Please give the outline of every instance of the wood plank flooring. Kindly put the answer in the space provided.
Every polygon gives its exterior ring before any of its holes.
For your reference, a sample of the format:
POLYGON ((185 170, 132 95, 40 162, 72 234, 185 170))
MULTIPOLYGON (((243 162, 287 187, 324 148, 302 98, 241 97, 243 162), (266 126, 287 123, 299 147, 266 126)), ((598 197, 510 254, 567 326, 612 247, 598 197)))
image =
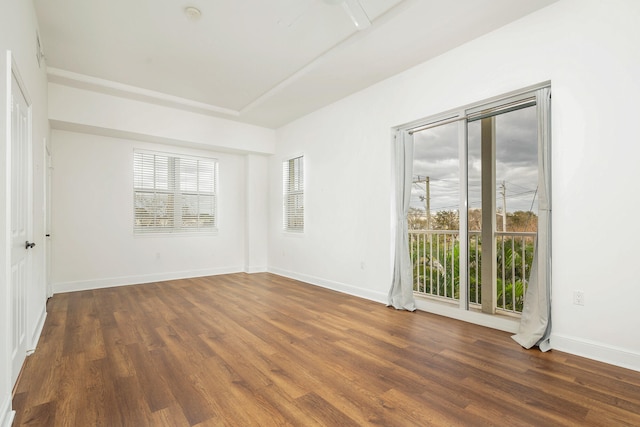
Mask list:
POLYGON ((422 312, 397 311, 379 304, 266 273, 262 274, 236 274, 54 295, 48 304, 48 316, 36 353, 28 358, 13 401, 17 413, 14 426, 315 426, 467 426, 640 425, 640 373, 553 351, 522 350, 508 334, 422 312))

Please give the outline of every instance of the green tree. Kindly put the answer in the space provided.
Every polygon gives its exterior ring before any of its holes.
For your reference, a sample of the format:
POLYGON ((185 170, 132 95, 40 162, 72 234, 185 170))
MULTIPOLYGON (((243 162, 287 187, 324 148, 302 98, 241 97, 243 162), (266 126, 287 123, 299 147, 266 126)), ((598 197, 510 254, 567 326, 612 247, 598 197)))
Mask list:
POLYGON ((437 211, 433 217, 433 222, 432 220, 434 230, 459 230, 459 215, 458 211, 452 210, 440 210, 442 211, 437 211))
POLYGON ((536 232, 538 219, 536 214, 530 211, 515 211, 507 214, 507 228, 509 231, 524 232, 536 232))
POLYGON ((407 216, 408 230, 427 230, 427 224, 426 211, 415 208, 410 208, 407 216))

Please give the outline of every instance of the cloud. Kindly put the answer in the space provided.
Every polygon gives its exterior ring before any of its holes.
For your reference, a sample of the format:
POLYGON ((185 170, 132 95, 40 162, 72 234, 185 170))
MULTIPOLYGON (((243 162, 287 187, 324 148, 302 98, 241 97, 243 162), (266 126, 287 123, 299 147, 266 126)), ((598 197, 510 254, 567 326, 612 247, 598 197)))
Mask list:
MULTIPOLYGON (((506 188, 507 211, 523 210, 527 211, 532 207, 537 210, 536 190, 538 177, 537 160, 537 122, 535 106, 496 116, 496 200, 499 207, 502 203, 501 188, 503 181, 506 188)), ((458 135, 458 122, 414 133, 414 180, 428 176, 430 180, 431 211, 458 209, 460 196, 460 161, 458 135)), ((480 208, 481 172, 480 147, 481 122, 477 121, 468 124, 468 181, 469 207, 480 208)), ((411 207, 424 209, 425 183, 415 183, 412 189, 411 207)))

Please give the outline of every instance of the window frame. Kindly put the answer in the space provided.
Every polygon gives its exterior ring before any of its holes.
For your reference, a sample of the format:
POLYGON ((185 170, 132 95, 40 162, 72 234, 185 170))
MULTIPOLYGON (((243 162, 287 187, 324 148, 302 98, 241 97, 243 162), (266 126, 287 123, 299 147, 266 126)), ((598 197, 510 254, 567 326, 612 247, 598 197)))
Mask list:
POLYGON ((177 235, 193 235, 214 234, 218 233, 218 181, 219 162, 217 158, 134 148, 133 153, 133 175, 132 196, 133 202, 133 235, 138 236, 177 235), (164 208, 168 210, 165 224, 158 224, 158 216, 140 216, 139 211, 141 203, 140 196, 144 195, 150 195, 153 202, 165 197, 169 201, 165 202, 164 208), (195 227, 185 226, 183 214, 184 208, 189 206, 185 198, 196 199, 196 215, 188 215, 195 218, 195 227), (153 156, 153 166, 145 172, 152 175, 152 184, 148 185, 144 180, 150 180, 149 176, 143 176, 145 167, 144 156, 153 156), (158 185, 158 171, 159 167, 158 160, 166 165, 165 185, 158 185), (195 177, 186 182, 189 187, 195 185, 195 189, 181 186, 181 180, 188 174, 187 169, 192 168, 191 175, 195 166, 195 177), (209 199, 211 207, 204 213, 200 208, 200 202, 205 198, 209 199), (211 188, 200 189, 203 184, 201 176, 205 174, 205 186, 211 188), (154 225, 140 225, 144 221, 154 221, 154 225), (206 175, 210 175, 211 181, 207 179, 206 175), (203 216, 209 214, 209 219, 203 216))
MULTIPOLYGON (((460 254, 469 254, 468 236, 468 153, 467 149, 468 123, 534 105, 538 90, 551 87, 551 82, 547 81, 515 91, 497 96, 395 127, 394 131, 407 134, 412 138, 414 133, 452 123, 457 123, 458 129, 458 145, 460 156, 460 178, 461 184, 459 206, 464 207, 460 212, 460 254)), ((460 256, 459 269, 465 273, 460 275, 459 296, 457 305, 440 301, 435 298, 420 296, 419 300, 421 307, 455 317, 461 316, 476 323, 482 324, 500 329, 511 330, 512 326, 507 316, 496 315, 495 307, 491 307, 486 312, 478 313, 469 307, 468 284, 468 256, 460 256), (489 321, 478 316, 482 316, 493 310, 489 321)), ((544 243, 549 246, 552 237, 550 226, 538 228, 538 236, 544 233, 544 243)), ((551 183, 551 170, 549 166, 544 179, 551 183)), ((540 260, 539 265, 543 264, 550 268, 546 260, 540 260)), ((547 145, 547 154, 538 154, 549 156, 550 145, 547 145)), ((550 159, 546 158, 545 162, 550 166, 550 159)), ((500 314, 512 315, 501 310, 500 314)), ((537 165, 540 169, 540 156, 537 165)), ((547 250, 550 254, 550 245, 547 250)))
POLYGON ((283 195, 282 228, 283 232, 299 234, 304 233, 305 229, 305 163, 304 154, 300 154, 286 158, 282 163, 282 181, 283 195), (293 223, 298 222, 298 224, 293 223))

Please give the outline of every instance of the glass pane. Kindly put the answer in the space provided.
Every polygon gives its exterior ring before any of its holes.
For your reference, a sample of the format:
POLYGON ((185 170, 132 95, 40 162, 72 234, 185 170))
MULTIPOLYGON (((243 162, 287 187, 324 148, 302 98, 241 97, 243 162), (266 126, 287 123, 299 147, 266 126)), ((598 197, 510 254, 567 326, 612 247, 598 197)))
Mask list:
POLYGON ((170 160, 168 156, 155 155, 155 165, 154 188, 160 190, 170 190, 170 168, 169 166, 170 160))
POLYGON ((294 177, 292 189, 294 191, 302 191, 304 187, 303 176, 303 161, 302 157, 297 157, 299 158, 294 159, 294 177))
POLYGON ((458 230, 459 226, 460 174, 458 140, 458 123, 452 123, 419 132, 414 134, 413 187, 411 197, 409 229, 458 230))
POLYGON ((497 216, 500 220, 497 227, 501 231, 512 231, 516 232, 537 231, 537 217, 538 201, 537 196, 538 176, 537 143, 537 127, 536 106, 527 108, 496 116, 496 194, 497 216))
POLYGON ((173 196, 169 194, 161 194, 140 192, 136 192, 134 200, 135 206, 135 228, 139 229, 150 228, 173 228, 173 196))
MULTIPOLYGON (((483 244, 480 232, 486 227, 491 227, 495 237, 496 277, 496 305, 498 309, 521 312, 533 255, 533 244, 537 227, 537 191, 538 179, 537 146, 537 124, 536 107, 532 106, 494 116, 493 132, 488 132, 495 139, 495 147, 491 148, 490 138, 482 142, 482 121, 478 120, 468 124, 468 183, 469 275, 469 303, 482 304, 482 264, 483 244), (491 207, 493 213, 483 220, 482 213, 482 187, 494 190, 495 206, 491 207), (483 181, 482 168, 494 168, 494 176, 483 181), (482 150, 495 150, 495 155, 482 163, 482 150), (488 222, 495 221, 495 226, 488 222)), ((485 245, 485 253, 489 253, 489 247, 485 245)), ((484 126, 489 126, 487 119, 484 126)))
POLYGON ((525 293, 533 258, 534 235, 537 229, 538 200, 536 196, 538 183, 537 126, 536 106, 496 116, 496 230, 516 233, 507 235, 497 234, 497 307, 504 310, 522 312, 525 293))
POLYGON ((216 224, 215 223, 215 196, 199 195, 199 209, 198 224, 199 228, 214 228, 216 224))
POLYGON ((152 189, 160 189, 164 190, 168 189, 168 157, 149 153, 136 152, 134 155, 134 188, 154 190, 152 189))
POLYGON ((199 192, 213 193, 215 186, 215 165, 213 162, 205 161, 199 161, 198 188, 199 192))
POLYGON ((186 228, 198 228, 198 195, 181 195, 181 216, 182 220, 181 227, 186 228))
POLYGON ((194 228, 198 229, 203 228, 213 228, 215 224, 214 217, 214 212, 215 200, 214 196, 209 196, 197 195, 181 195, 181 228, 194 228))
POLYGON ((459 215, 460 191, 460 161, 458 127, 457 122, 414 133, 414 144, 413 179, 408 225, 410 236, 411 253, 414 269, 414 291, 454 300, 459 298, 459 215))
POLYGON ((180 191, 191 192, 198 192, 198 173, 197 175, 198 166, 197 168, 198 163, 196 160, 180 159, 176 159, 176 162, 179 162, 179 180, 180 184, 179 189, 180 191))
POLYGON ((304 222, 304 197, 302 193, 290 193, 286 195, 285 214, 285 218, 286 222, 285 227, 289 230, 303 230, 304 222))
POLYGON ((283 228, 287 231, 304 231, 304 169, 303 157, 298 157, 283 162, 283 228))

